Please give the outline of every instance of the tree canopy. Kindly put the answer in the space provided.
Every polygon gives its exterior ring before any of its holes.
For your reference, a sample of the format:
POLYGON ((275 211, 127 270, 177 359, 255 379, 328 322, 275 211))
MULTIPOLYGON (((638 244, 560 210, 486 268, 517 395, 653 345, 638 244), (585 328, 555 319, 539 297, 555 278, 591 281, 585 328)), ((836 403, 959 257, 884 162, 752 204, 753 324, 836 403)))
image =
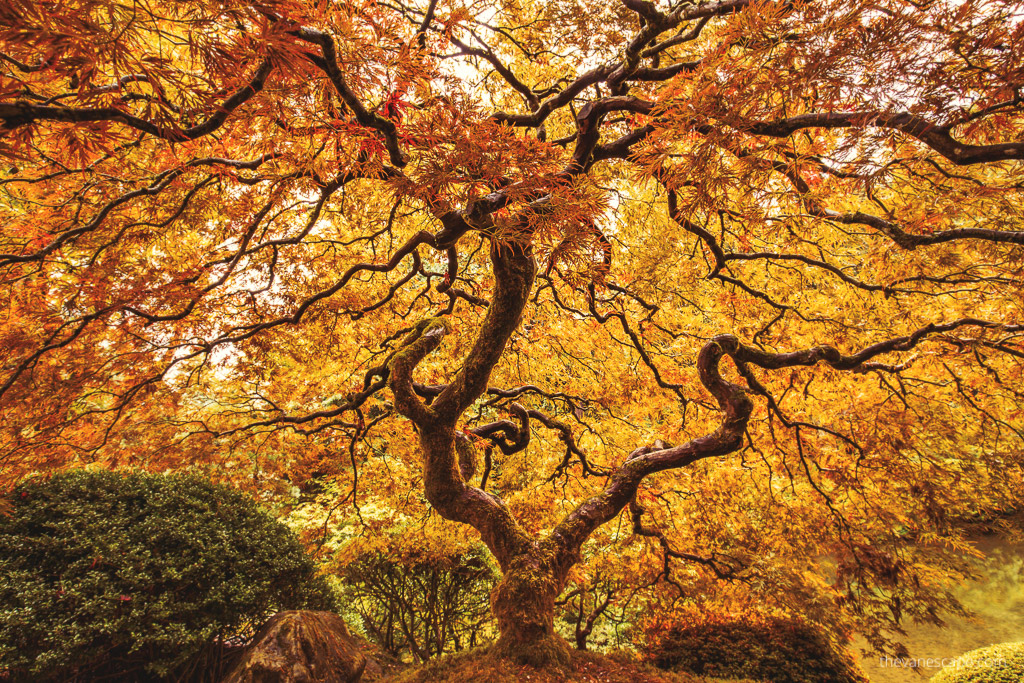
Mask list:
POLYGON ((690 597, 736 585, 734 597, 798 605, 817 621, 860 628, 879 646, 906 619, 936 620, 952 604, 942 581, 966 571, 960 520, 997 516, 1021 504, 1024 427, 1024 4, 1018 0, 670 0, 188 1, 148 4, 114 0, 12 1, 0 8, 0 350, 0 466, 4 482, 84 463, 152 469, 199 468, 257 489, 331 481, 330 509, 358 510, 368 525, 405 523, 429 509, 478 533, 504 572, 492 599, 504 648, 521 653, 552 636, 552 607, 563 589, 598 577, 690 597))

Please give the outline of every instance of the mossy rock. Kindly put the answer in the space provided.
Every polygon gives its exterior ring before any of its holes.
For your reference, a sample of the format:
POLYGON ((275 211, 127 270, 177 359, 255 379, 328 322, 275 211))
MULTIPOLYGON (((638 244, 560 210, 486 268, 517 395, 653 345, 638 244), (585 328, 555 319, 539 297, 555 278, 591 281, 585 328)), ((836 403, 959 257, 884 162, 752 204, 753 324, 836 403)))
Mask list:
POLYGON ((368 659, 360 650, 357 642, 350 634, 344 621, 334 613, 321 611, 284 611, 273 616, 261 629, 222 683, 268 683, 272 681, 279 683, 359 683, 368 659))
POLYGON ((1024 642, 1016 642, 995 645, 974 650, 962 655, 945 667, 931 679, 931 683, 1021 683, 1024 679, 1024 642))

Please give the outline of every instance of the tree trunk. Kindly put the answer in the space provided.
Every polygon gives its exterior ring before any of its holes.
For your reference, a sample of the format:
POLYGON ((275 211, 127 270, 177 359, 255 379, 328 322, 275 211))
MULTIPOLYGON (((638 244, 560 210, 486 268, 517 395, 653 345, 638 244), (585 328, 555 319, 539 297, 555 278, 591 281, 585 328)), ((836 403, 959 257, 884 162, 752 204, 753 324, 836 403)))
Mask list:
POLYGON ((570 660, 570 645, 554 631, 554 602, 561 590, 563 581, 558 577, 559 572, 538 553, 517 556, 508 566, 500 582, 491 595, 492 610, 498 625, 500 636, 494 647, 494 653, 523 664, 548 668, 567 667, 570 660))

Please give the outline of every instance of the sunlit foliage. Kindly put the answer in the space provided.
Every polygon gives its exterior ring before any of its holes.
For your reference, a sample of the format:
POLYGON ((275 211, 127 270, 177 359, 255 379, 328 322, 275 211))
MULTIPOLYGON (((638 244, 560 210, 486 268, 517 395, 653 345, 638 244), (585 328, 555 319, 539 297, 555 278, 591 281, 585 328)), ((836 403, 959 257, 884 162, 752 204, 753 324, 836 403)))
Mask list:
POLYGON ((909 619, 936 620, 955 604, 945 588, 970 570, 960 519, 1001 514, 1021 504, 1024 425, 1024 165, 1024 7, 1019 0, 648 1, 288 0, 155 3, 16 1, 0 7, 0 276, 0 468, 8 485, 25 475, 93 462, 105 467, 198 468, 265 494, 330 484, 315 522, 324 537, 369 507, 368 532, 434 512, 477 529, 505 574, 493 605, 506 645, 551 633, 554 602, 564 588, 614 581, 613 608, 638 598, 666 611, 681 595, 735 606, 760 601, 796 609, 831 629, 861 629, 880 647, 909 619))

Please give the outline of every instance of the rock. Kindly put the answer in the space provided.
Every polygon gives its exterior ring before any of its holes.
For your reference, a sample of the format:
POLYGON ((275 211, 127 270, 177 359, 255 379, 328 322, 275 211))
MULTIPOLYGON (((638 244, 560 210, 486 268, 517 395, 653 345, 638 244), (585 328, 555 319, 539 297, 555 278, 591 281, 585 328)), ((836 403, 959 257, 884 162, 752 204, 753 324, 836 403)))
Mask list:
POLYGON ((274 615, 261 629, 222 683, 358 683, 367 661, 341 618, 331 612, 313 611, 285 611, 274 615))

